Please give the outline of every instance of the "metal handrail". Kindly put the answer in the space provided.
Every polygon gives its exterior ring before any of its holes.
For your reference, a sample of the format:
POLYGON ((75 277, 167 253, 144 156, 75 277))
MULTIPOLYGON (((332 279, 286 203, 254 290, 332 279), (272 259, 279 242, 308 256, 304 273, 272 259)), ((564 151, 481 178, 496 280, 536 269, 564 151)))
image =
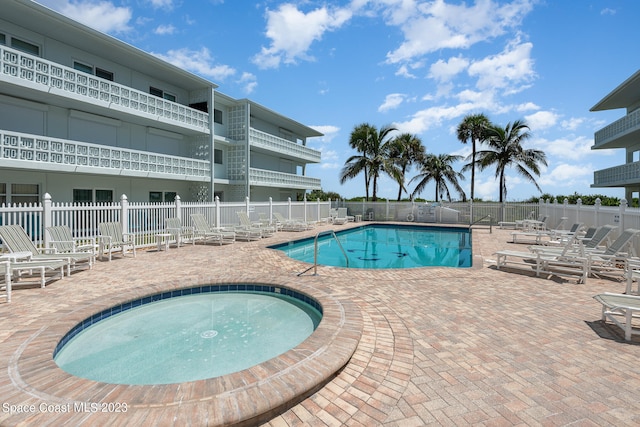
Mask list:
POLYGON ((470 228, 474 225, 487 218, 489 218, 489 225, 490 233, 492 233, 492 223, 491 218, 492 218, 490 214, 489 214, 471 223, 469 227, 470 228))
POLYGON ((344 256, 346 261, 346 267, 349 268, 349 260, 347 254, 336 235, 334 230, 326 230, 317 233, 314 239, 314 266, 310 267, 297 275, 300 276, 313 268, 314 270, 314 276, 317 275, 317 264, 318 244, 318 240, 319 236, 330 233, 332 237, 336 240, 337 244, 344 256))

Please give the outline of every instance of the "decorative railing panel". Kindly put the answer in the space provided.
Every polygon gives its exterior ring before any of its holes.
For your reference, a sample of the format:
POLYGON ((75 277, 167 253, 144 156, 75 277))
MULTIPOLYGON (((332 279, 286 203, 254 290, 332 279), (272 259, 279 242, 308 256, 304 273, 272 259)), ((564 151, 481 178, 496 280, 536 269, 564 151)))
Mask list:
POLYGON ((275 171, 254 168, 250 168, 250 177, 249 179, 250 185, 255 185, 275 187, 281 187, 305 189, 313 190, 316 189, 321 189, 321 180, 318 178, 314 178, 300 175, 284 173, 275 171))
POLYGON ((149 116, 159 121, 170 122, 209 133, 209 114, 180 104, 157 97, 145 92, 122 85, 22 52, 0 45, 0 80, 10 77, 21 80, 25 83, 33 83, 30 88, 38 88, 43 91, 56 93, 62 96, 68 95, 76 99, 82 99, 91 104, 104 103, 106 108, 116 108, 127 110, 131 113, 149 116))
POLYGON ((178 176, 182 179, 197 181, 208 181, 210 177, 210 161, 154 153, 115 147, 109 147, 77 141, 50 138, 38 135, 9 132, 0 130, 0 162, 15 161, 24 162, 23 167, 44 170, 64 170, 75 171, 84 167, 91 168, 91 173, 99 173, 100 167, 110 174, 117 173, 126 176, 138 176, 145 175, 167 179, 174 179, 178 176))
POLYGON ((306 162, 319 163, 321 160, 321 153, 318 151, 294 142, 251 128, 250 131, 250 142, 251 146, 263 148, 280 154, 281 155, 290 155, 290 156, 305 160, 306 162))
POLYGON ((622 136, 631 132, 640 130, 640 110, 635 110, 618 120, 595 132, 594 139, 594 147, 596 148, 604 145, 622 136))

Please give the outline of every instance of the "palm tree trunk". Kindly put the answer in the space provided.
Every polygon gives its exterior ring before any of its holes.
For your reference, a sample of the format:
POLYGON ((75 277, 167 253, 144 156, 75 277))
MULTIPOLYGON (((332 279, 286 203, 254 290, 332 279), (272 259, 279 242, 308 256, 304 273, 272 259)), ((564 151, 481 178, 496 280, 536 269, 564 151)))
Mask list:
POLYGON ((474 199, 474 194, 475 172, 476 150, 475 140, 472 136, 472 154, 471 175, 471 183, 470 194, 472 202, 474 199))
MULTIPOLYGON (((402 191, 402 183, 399 183, 399 190, 397 200, 398 202, 401 201, 402 191)), ((403 180, 406 172, 406 166, 403 166, 402 169, 402 174, 403 180)))

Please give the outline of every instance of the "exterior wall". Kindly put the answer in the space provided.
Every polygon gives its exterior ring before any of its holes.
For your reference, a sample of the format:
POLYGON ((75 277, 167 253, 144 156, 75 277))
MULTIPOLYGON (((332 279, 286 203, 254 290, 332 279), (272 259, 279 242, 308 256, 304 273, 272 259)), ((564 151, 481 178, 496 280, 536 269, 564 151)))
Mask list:
MULTIPOLYGON (((295 175, 309 161, 319 161, 319 154, 302 153, 301 159, 296 159, 297 152, 287 154, 284 162, 277 153, 269 154, 252 150, 249 135, 249 126, 295 143, 306 140, 305 133, 316 136, 317 132, 263 107, 257 109, 264 117, 253 117, 249 99, 236 100, 221 94, 214 95, 215 85, 194 75, 189 75, 166 64, 167 74, 157 59, 109 37, 93 33, 79 25, 69 26, 67 33, 51 30, 62 21, 52 18, 57 14, 27 0, 16 0, 6 5, 0 21, 0 33, 26 41, 39 47, 39 56, 31 56, 34 62, 48 62, 50 68, 67 67, 63 72, 75 75, 77 80, 65 81, 65 85, 73 85, 84 76, 95 77, 73 69, 74 61, 113 73, 113 82, 101 81, 107 88, 119 85, 122 92, 134 89, 149 98, 150 86, 176 97, 174 102, 164 114, 132 110, 122 104, 109 102, 109 94, 95 101, 63 87, 46 90, 47 86, 23 78, 20 71, 14 75, 0 71, 0 84, 7 88, 0 96, 0 132, 18 134, 8 136, 19 145, 26 139, 36 140, 38 136, 59 140, 59 146, 77 147, 84 144, 83 150, 96 151, 95 145, 117 148, 117 157, 127 150, 135 150, 154 160, 156 155, 167 156, 164 165, 191 159, 200 159, 199 176, 181 176, 170 167, 149 169, 155 179, 145 178, 145 173, 118 167, 120 156, 114 163, 107 160, 90 170, 80 167, 81 175, 71 173, 71 156, 58 164, 37 160, 39 153, 30 154, 8 146, 23 157, 0 157, 0 185, 10 183, 38 184, 42 194, 51 193, 58 200, 72 201, 73 189, 77 182, 84 188, 112 190, 114 194, 126 194, 130 201, 148 201, 150 191, 177 192, 184 201, 211 201, 216 193, 224 193, 225 201, 241 201, 252 193, 261 200, 281 199, 281 192, 294 196, 301 191, 267 186, 251 191, 249 183, 249 167, 292 174, 285 185, 299 187, 306 183, 297 183, 295 175), (207 103, 209 127, 199 120, 197 125, 164 119, 172 108, 180 107, 203 102, 207 103), (38 25, 21 17, 30 9, 37 9, 38 25), (222 150, 223 164, 214 164, 213 149, 222 150), (91 38, 91 47, 80 48, 83 44, 75 41, 86 35, 91 38), (214 123, 214 110, 222 111, 222 123, 214 123), (92 51, 94 41, 100 46, 94 48, 109 53, 103 56, 92 51), (288 123, 297 126, 298 133, 286 131, 288 123), (61 34, 68 36, 67 44, 61 34), (206 183, 201 177, 208 175, 206 183)), ((11 53, 11 45, 0 46, 11 53)), ((157 97, 159 104, 167 102, 157 97)), ((133 103, 135 98, 125 98, 133 103)))

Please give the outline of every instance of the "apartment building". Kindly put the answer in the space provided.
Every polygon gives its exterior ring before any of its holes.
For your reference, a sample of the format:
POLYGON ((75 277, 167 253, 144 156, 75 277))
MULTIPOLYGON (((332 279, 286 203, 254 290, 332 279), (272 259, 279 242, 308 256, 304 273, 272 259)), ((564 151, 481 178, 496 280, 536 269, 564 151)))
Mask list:
POLYGON ((29 0, 6 0, 0 11, 0 203, 29 203, 41 201, 44 194, 49 193, 56 202, 111 202, 126 194, 130 201, 148 202, 172 201, 178 193, 183 201, 212 201, 216 195, 223 201, 239 201, 249 197, 255 201, 295 199, 306 191, 320 188, 320 179, 306 176, 306 164, 320 162, 320 152, 306 146, 308 139, 323 134, 248 99, 234 99, 217 91, 217 85, 108 35, 101 33, 29 0))
POLYGON ((594 181, 591 187, 597 188, 616 187, 625 188, 625 198, 630 201, 639 196, 640 192, 640 69, 622 83, 589 110, 593 112, 617 109, 626 109, 625 116, 595 132, 593 149, 624 149, 626 154, 624 164, 600 170, 594 171, 594 181))

